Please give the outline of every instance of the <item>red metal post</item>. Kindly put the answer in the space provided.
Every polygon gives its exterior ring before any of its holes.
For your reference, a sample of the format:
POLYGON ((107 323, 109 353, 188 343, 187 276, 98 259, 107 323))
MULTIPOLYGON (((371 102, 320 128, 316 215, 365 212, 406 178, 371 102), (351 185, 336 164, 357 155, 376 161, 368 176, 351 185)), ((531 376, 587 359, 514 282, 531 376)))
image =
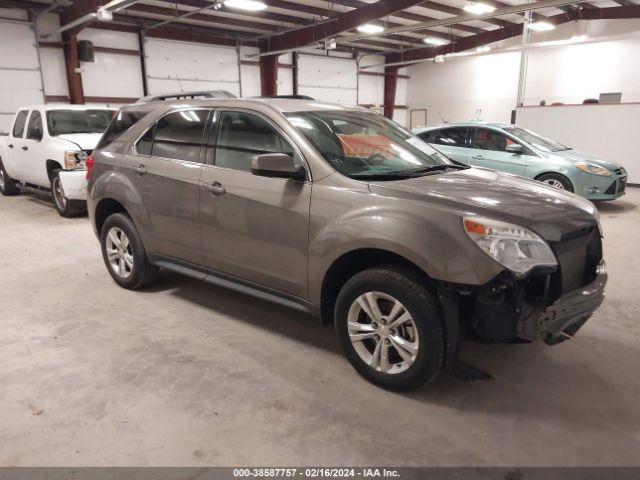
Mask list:
POLYGON ((70 102, 72 104, 84 104, 85 102, 82 80, 82 75, 75 70, 80 68, 80 64, 78 56, 78 48, 77 35, 74 33, 63 32, 62 36, 63 40, 63 46, 68 86, 70 102))
POLYGON ((393 118, 395 107, 395 101, 397 88, 398 74, 399 67, 390 66, 385 68, 384 95, 384 116, 392 120, 393 118))
POLYGON ((261 81, 261 96, 268 96, 277 95, 277 84, 278 62, 278 55, 269 55, 261 57, 259 62, 261 81))

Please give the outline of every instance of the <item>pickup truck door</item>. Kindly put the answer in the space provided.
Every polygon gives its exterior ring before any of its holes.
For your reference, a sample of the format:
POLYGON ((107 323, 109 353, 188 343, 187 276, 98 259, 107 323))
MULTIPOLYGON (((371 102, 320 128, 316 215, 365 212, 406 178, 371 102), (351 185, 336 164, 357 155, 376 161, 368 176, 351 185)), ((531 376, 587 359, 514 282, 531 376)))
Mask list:
POLYGON ((44 137, 44 127, 43 118, 41 112, 37 110, 33 110, 30 115, 25 137, 24 144, 21 149, 22 163, 24 166, 24 177, 23 181, 46 188, 50 188, 50 183, 47 172, 46 165, 46 157, 44 137))
POLYGON ((29 112, 28 110, 22 110, 16 115, 11 132, 7 139, 7 147, 3 163, 6 170, 9 176, 17 180, 21 180, 24 167, 21 161, 23 158, 23 152, 22 148, 24 145, 24 136, 26 129, 26 124, 29 112))

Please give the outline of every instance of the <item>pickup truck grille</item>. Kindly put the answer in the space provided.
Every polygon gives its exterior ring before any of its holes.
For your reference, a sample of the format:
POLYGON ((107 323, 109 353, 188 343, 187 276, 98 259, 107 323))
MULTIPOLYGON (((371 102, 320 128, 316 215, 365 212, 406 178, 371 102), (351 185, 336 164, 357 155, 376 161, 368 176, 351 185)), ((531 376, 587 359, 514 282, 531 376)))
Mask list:
POLYGON ((558 272, 554 275, 553 286, 554 295, 559 297, 589 284, 594 280, 597 274, 597 268, 602 259, 602 252, 601 235, 598 227, 594 225, 564 235, 560 242, 554 242, 551 246, 557 256, 559 264, 558 272))

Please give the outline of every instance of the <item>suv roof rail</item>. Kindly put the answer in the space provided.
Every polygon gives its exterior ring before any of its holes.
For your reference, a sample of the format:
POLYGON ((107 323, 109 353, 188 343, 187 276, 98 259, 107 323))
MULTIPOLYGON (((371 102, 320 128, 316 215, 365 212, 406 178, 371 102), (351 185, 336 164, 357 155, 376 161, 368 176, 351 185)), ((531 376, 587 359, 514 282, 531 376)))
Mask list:
POLYGON ((268 96, 264 96, 254 97, 257 98, 261 98, 282 99, 306 100, 308 100, 315 101, 316 99, 306 95, 266 95, 268 96))
POLYGON ((199 99, 222 98, 237 98, 235 95, 225 90, 212 90, 208 91, 196 91, 176 92, 170 93, 149 95, 140 99, 135 103, 142 103, 158 101, 169 101, 185 99, 199 99))

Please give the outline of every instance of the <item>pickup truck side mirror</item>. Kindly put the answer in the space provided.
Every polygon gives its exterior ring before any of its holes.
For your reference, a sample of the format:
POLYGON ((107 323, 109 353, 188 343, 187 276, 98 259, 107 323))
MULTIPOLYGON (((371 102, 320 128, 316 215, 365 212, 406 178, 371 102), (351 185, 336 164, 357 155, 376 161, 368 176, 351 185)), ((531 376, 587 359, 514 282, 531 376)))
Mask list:
POLYGON ((288 178, 302 180, 306 179, 306 173, 304 167, 295 161, 293 156, 283 153, 272 153, 268 154, 254 155, 251 166, 251 171, 254 175, 277 178, 288 178))
POLYGON ((511 144, 506 147, 506 152, 512 153, 515 154, 522 154, 524 153, 524 149, 522 145, 515 143, 511 144))

